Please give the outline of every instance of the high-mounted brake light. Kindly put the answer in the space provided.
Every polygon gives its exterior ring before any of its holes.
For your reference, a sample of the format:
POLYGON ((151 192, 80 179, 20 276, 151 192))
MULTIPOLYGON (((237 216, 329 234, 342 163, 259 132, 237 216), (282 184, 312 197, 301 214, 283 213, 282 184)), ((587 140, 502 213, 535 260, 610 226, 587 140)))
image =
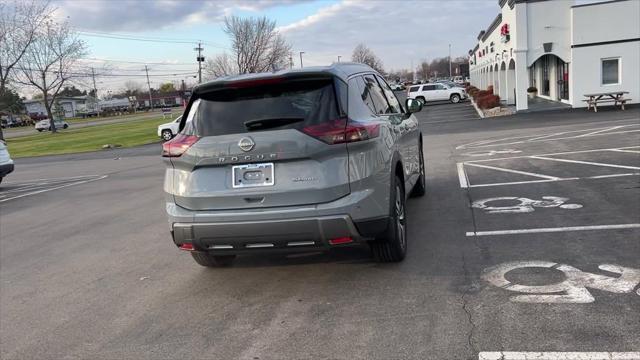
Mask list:
POLYGON ((163 157, 179 157, 188 149, 199 140, 199 136, 179 134, 172 139, 164 143, 162 146, 163 147, 162 154, 163 157))
POLYGON ((355 142, 371 139, 379 136, 379 124, 375 123, 368 124, 352 121, 347 121, 345 118, 336 120, 317 125, 307 126, 302 129, 302 132, 308 135, 318 139, 328 144, 335 144, 355 142))
POLYGON ((262 79, 257 79, 247 80, 233 81, 226 84, 226 88, 247 88, 266 85, 270 85, 279 83, 283 82, 283 78, 266 78, 262 79))

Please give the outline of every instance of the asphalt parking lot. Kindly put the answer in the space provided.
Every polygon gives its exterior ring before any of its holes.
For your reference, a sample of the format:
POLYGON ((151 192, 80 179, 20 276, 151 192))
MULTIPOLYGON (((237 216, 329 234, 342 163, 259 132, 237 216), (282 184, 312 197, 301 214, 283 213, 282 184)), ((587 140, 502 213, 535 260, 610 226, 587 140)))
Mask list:
POLYGON ((409 254, 400 264, 375 264, 366 249, 344 249, 324 254, 250 256, 239 258, 232 268, 203 269, 172 245, 164 213, 162 187, 164 169, 157 144, 136 150, 18 160, 15 171, 0 186, 0 354, 3 359, 59 358, 214 359, 565 359, 640 359, 640 108, 589 113, 584 110, 529 114, 480 120, 469 103, 428 105, 418 114, 424 136, 428 196, 408 201, 409 254))

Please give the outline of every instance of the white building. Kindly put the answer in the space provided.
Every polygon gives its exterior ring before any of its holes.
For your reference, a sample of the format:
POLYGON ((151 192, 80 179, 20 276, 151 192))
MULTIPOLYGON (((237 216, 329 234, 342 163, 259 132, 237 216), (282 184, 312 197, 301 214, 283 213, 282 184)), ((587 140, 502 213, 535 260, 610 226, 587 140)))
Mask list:
POLYGON ((489 27, 478 35, 478 43, 473 50, 469 50, 471 84, 483 90, 493 84, 494 93, 509 105, 515 105, 517 110, 529 109, 527 90, 530 86, 536 87, 538 98, 564 103, 574 107, 586 107, 584 94, 618 91, 630 92, 623 98, 630 99, 627 103, 637 103, 640 98, 640 0, 617 0, 577 5, 568 0, 499 0, 501 11, 489 27))
MULTIPOLYGON (((56 100, 64 112, 64 117, 67 118, 75 117, 80 110, 86 108, 87 102, 91 102, 91 99, 86 96, 70 97, 58 97, 56 100)), ((41 98, 36 100, 30 100, 24 101, 27 114, 47 115, 47 113, 44 102, 41 98)), ((51 111, 55 111, 54 107, 51 111)))

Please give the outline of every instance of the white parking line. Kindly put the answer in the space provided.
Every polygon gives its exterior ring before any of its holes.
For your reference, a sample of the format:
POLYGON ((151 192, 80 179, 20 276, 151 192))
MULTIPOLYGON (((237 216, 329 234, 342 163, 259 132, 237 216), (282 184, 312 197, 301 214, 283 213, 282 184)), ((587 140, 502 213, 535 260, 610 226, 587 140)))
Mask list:
MULTIPOLYGON (((640 148, 640 146, 627 146, 629 147, 611 148, 603 148, 587 150, 574 151, 551 153, 537 154, 532 156, 550 156, 563 155, 576 154, 596 152, 619 151, 631 149, 640 148)), ((520 155, 518 156, 507 157, 499 158, 486 159, 474 160, 467 161, 464 163, 469 163, 471 162, 475 163, 480 162, 485 162, 505 160, 519 159, 524 158, 528 158, 532 155, 520 155)))
POLYGON ((20 198, 34 195, 63 188, 95 181, 103 179, 107 177, 107 174, 99 177, 91 179, 78 181, 62 185, 35 191, 33 191, 26 193, 10 197, 5 198, 0 200, 0 203, 20 198))
POLYGON ((543 160, 572 163, 591 165, 605 167, 609 167, 627 169, 636 170, 640 170, 640 167, 620 165, 603 163, 592 162, 575 160, 553 158, 540 156, 531 156, 528 158, 543 160))
POLYGON ((585 177, 575 177, 563 178, 536 173, 528 172, 500 167, 485 165, 484 163, 513 160, 518 159, 533 159, 545 161, 551 161, 572 163, 605 167, 635 170, 640 170, 640 167, 578 160, 563 159, 549 156, 602 152, 620 151, 623 152, 635 152, 640 146, 627 146, 629 147, 611 148, 605 148, 586 150, 530 155, 526 155, 498 158, 494 158, 465 161, 457 164, 458 174, 460 178, 465 180, 460 182, 462 188, 487 187, 495 186, 518 185, 533 183, 541 183, 559 181, 612 178, 617 177, 636 176, 640 175, 640 172, 589 176, 585 177), (465 170, 465 166, 473 166, 492 170, 512 173, 541 178, 545 180, 536 180, 478 184, 471 184, 468 176, 465 170))
MULTIPOLYGON (((457 150, 471 148, 498 146, 535 142, 544 141, 550 141, 581 138, 588 137, 608 135, 636 132, 640 131, 638 130, 610 131, 625 128, 640 126, 639 124, 627 124, 613 127, 609 126, 601 128, 595 128, 580 130, 576 130, 547 134, 523 136, 511 137, 494 140, 481 145, 472 143, 460 145, 456 147, 457 150), (577 134, 575 135, 554 138, 554 136, 562 136, 568 134, 577 134), (523 139, 524 140, 514 141, 511 140, 523 139)), ((624 121, 628 119, 620 119, 624 121)))
POLYGON ((467 162, 465 165, 483 168, 499 171, 512 173, 530 176, 541 178, 549 180, 560 180, 561 178, 553 176, 551 176, 540 174, 509 169, 491 166, 478 164, 467 162))
POLYGON ((508 235, 538 233, 566 232, 575 231, 607 230, 627 229, 640 228, 640 223, 633 223, 631 224, 619 224, 605 225, 583 226, 564 227, 546 228, 519 229, 507 230, 486 231, 470 232, 466 232, 466 237, 481 236, 508 235))
POLYGON ((632 153, 640 154, 640 151, 636 150, 632 150, 616 149, 610 149, 609 151, 619 152, 632 153))
POLYGON ((459 180, 461 188, 468 188, 468 183, 466 174, 464 168, 464 164, 462 163, 457 163, 457 168, 459 180))
POLYGON ((478 359, 481 360, 640 360, 640 352, 507 352, 501 351, 499 352, 480 352, 478 359))

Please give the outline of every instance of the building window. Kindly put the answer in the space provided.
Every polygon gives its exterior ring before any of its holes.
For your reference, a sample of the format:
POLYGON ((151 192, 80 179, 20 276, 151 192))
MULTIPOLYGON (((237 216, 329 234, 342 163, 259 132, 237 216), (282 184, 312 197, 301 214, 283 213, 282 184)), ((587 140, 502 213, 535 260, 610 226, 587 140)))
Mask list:
POLYGON ((535 63, 530 67, 529 76, 529 82, 531 87, 536 87, 537 89, 536 74, 536 70, 535 63))
POLYGON ((602 59, 601 62, 602 85, 610 85, 619 84, 620 74, 620 58, 611 58, 607 59, 602 59))
POLYGON ((549 77, 550 69, 550 60, 549 62, 550 56, 545 54, 542 58, 542 89, 541 94, 545 96, 550 96, 550 81, 549 77))

